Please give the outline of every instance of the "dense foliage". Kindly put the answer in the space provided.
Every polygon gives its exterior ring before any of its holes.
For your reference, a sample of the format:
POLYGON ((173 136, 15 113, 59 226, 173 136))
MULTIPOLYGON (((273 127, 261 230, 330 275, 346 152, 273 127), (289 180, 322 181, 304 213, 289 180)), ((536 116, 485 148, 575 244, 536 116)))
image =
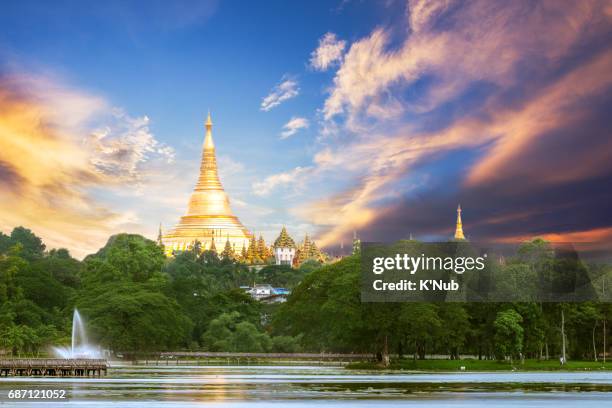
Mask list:
MULTIPOLYGON (((274 316, 273 325, 275 334, 300 335, 303 348, 314 351, 375 353, 384 361, 391 354, 410 355, 416 360, 430 354, 443 354, 455 359, 461 354, 489 359, 520 358, 557 358, 563 355, 563 335, 565 336, 566 358, 595 359, 603 353, 604 335, 610 339, 610 324, 604 329, 605 318, 612 312, 611 304, 586 302, 565 304, 553 303, 361 303, 360 298, 360 257, 354 256, 316 270, 305 277, 274 316)), ((540 239, 523 244, 516 259, 509 259, 503 270, 511 271, 537 267, 547 255, 546 243, 540 239)))
MULTIPOLYGON (((270 265, 255 269, 213 252, 186 251, 169 260, 154 242, 137 235, 121 234, 111 237, 103 248, 81 261, 75 259, 64 249, 47 251, 41 239, 27 229, 18 226, 10 235, 0 234, 0 352, 16 355, 35 354, 48 349, 50 344, 69 344, 72 312, 75 307, 80 310, 94 339, 105 348, 124 353, 183 349, 216 351, 287 352, 307 351, 372 353, 384 361, 394 354, 421 359, 430 354, 444 354, 454 358, 468 354, 488 359, 557 358, 562 352, 564 332, 568 359, 594 359, 603 352, 603 324, 611 309, 609 304, 583 303, 568 304, 536 303, 361 303, 359 257, 353 256, 323 267, 316 261, 306 261, 298 268, 270 265), (255 283, 269 283, 276 287, 290 287, 293 291, 287 303, 270 305, 253 300, 240 286, 250 286, 255 283)), ((535 240, 524 245, 517 256, 505 265, 507 276, 511 277, 549 261, 546 242, 535 240)))
POLYGON ((195 349, 237 351, 263 351, 298 350, 297 340, 287 336, 271 337, 262 324, 262 305, 240 288, 257 282, 290 287, 298 283, 306 270, 269 266, 258 272, 229 259, 220 259, 214 252, 187 251, 167 260, 157 243, 137 235, 121 234, 111 237, 103 248, 81 261, 73 259, 66 249, 46 251, 43 242, 29 230, 19 227, 8 236, 0 233, 0 352, 14 354, 31 354, 47 350, 51 344, 69 344, 72 312, 75 306, 86 319, 88 328, 95 340, 106 348, 127 353, 191 348, 195 349), (226 327, 225 331, 218 331, 217 327, 226 327), (229 330, 232 336, 222 337, 229 330))

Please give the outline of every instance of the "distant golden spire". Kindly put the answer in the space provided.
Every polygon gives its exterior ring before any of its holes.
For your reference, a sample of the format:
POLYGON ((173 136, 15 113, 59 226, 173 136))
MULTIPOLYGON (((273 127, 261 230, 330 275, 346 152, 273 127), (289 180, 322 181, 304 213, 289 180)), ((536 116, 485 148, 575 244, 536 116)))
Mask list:
POLYGON ((160 221, 158 233, 157 242, 159 246, 163 246, 163 239, 162 228, 162 224, 160 221))
POLYGON ((458 240, 465 240, 465 237, 463 232, 461 214, 462 210, 460 205, 458 205, 457 212, 456 230, 455 233, 454 238, 458 240))

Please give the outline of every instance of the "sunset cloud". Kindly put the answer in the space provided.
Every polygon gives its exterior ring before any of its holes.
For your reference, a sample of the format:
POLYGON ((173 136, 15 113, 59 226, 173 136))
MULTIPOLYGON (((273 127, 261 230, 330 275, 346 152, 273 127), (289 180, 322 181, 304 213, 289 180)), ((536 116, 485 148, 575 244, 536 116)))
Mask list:
POLYGON ((62 86, 47 79, 7 76, 0 80, 0 178, 0 229, 7 231, 16 226, 22 225, 34 228, 36 233, 42 236, 49 247, 67 247, 79 257, 100 247, 111 233, 138 221, 133 212, 116 211, 95 198, 92 190, 123 188, 145 177, 144 162, 158 158, 167 160, 172 158, 172 149, 156 141, 147 126, 148 117, 134 118, 114 108, 100 98, 62 86))

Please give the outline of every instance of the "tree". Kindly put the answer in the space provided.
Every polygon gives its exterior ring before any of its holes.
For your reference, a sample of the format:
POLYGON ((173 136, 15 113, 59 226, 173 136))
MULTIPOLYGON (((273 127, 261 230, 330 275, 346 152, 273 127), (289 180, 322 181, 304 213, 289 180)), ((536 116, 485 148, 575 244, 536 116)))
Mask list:
POLYGON ((15 280, 23 292, 25 298, 30 300, 45 310, 51 310, 56 307, 62 309, 67 305, 68 297, 73 293, 72 289, 65 286, 54 277, 50 269, 51 263, 46 258, 35 261, 29 268, 24 268, 20 273, 16 275, 15 280))
POLYGON ((25 345, 27 340, 24 331, 25 326, 17 325, 11 325, 3 330, 2 335, 0 336, 2 343, 3 347, 9 349, 13 355, 17 354, 23 349, 25 345))
POLYGON ((72 257, 66 249, 61 248, 50 250, 47 257, 43 258, 38 264, 41 268, 48 270, 54 278, 63 285, 76 289, 80 284, 80 280, 79 276, 82 271, 83 264, 72 257))
POLYGON ((578 305, 578 311, 579 315, 576 320, 581 323, 580 325, 583 333, 586 331, 590 332, 591 336, 592 354, 594 361, 598 361, 597 353, 596 336, 596 331, 598 324, 602 321, 603 317, 602 313, 596 308, 594 304, 590 303, 586 303, 578 305))
POLYGON ((495 342, 499 356, 509 356, 512 363, 512 357, 521 353, 523 346, 523 336, 524 332, 521 323, 523 319, 520 314, 513 309, 507 309, 497 313, 494 323, 495 333, 495 342))
POLYGON ((202 336, 202 341, 206 348, 212 351, 256 352, 265 352, 270 350, 272 344, 268 335, 257 328, 255 324, 244 319, 239 312, 235 311, 234 312, 224 313, 215 319, 211 321, 207 330, 202 336))
POLYGON ((10 238, 13 244, 13 245, 18 243, 22 245, 22 249, 21 256, 29 260, 38 259, 42 257, 45 249, 45 245, 42 241, 42 239, 37 236, 29 229, 22 227, 17 227, 12 230, 10 238))
POLYGON ((183 313, 176 301, 161 293, 149 290, 140 284, 125 282, 111 282, 91 290, 79 298, 77 305, 82 314, 86 317, 94 338, 102 344, 116 351, 132 352, 165 350, 187 345, 190 338, 192 323, 183 313))
POLYGON ((338 262, 324 266, 308 274, 293 290, 287 302, 281 305, 272 322, 274 333, 280 335, 302 336, 300 341, 304 349, 316 351, 347 352, 370 352, 378 355, 382 364, 388 364, 389 348, 397 332, 399 304, 376 304, 360 303, 360 257, 348 257, 338 262))
POLYGON ((30 267, 29 266, 28 262, 21 258, 22 244, 17 244, 9 250, 7 255, 0 256, 0 304, 18 299, 22 296, 22 289, 18 284, 18 276, 30 267))
POLYGON ((300 340, 301 336, 294 337, 290 336, 277 336, 272 338, 272 351, 280 353, 297 353, 301 351, 300 340))
POLYGON ((143 282, 150 278, 153 274, 160 272, 166 260, 165 256, 161 248, 153 241, 138 235, 130 234, 119 234, 111 237, 108 241, 106 245, 95 254, 87 256, 84 261, 88 268, 87 278, 91 274, 96 275, 102 272, 105 276, 111 270, 120 273, 114 278, 125 279, 136 282, 143 282), (104 269, 99 272, 98 269, 104 269))
POLYGON ((317 269, 321 268, 322 264, 322 263, 316 260, 314 260, 310 259, 300 264, 299 269, 302 274, 305 275, 317 269))
POLYGON ((469 320, 469 315, 462 304, 456 303, 441 303, 438 309, 440 324, 438 332, 441 342, 448 351, 451 359, 459 359, 461 350, 465 344, 470 327, 469 320))
POLYGON ((10 247, 14 245, 13 241, 11 240, 10 236, 4 234, 4 233, 0 232, 0 254, 4 254, 8 251, 10 247))
POLYGON ((272 343, 268 334, 257 329, 257 328, 253 323, 246 321, 242 321, 236 325, 232 341, 234 350, 238 352, 269 352, 272 343))
POLYGON ((275 287, 279 287, 292 288, 300 282, 305 274, 303 269, 295 269, 288 265, 267 265, 258 272, 258 277, 260 282, 268 283, 275 287))
POLYGON ((429 303, 406 303, 401 305, 399 316, 399 323, 402 335, 410 345, 414 347, 413 352, 415 361, 417 356, 421 359, 425 359, 427 344, 432 342, 441 327, 441 321, 438 315, 436 305, 429 303))

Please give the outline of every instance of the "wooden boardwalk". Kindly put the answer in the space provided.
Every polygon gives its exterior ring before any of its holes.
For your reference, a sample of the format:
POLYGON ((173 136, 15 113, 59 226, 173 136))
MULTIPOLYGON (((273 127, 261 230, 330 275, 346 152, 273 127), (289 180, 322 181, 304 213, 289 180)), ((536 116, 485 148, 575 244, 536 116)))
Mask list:
POLYGON ((103 359, 35 359, 18 358, 14 359, 0 359, 0 377, 3 376, 99 376, 107 373, 108 365, 107 361, 103 359))
POLYGON ((263 359, 286 360, 337 361, 358 361, 367 360, 372 358, 372 354, 352 354, 330 353, 250 353, 228 352, 163 352, 159 354, 161 359, 177 359, 181 358, 194 359, 221 359, 240 360, 263 359))

